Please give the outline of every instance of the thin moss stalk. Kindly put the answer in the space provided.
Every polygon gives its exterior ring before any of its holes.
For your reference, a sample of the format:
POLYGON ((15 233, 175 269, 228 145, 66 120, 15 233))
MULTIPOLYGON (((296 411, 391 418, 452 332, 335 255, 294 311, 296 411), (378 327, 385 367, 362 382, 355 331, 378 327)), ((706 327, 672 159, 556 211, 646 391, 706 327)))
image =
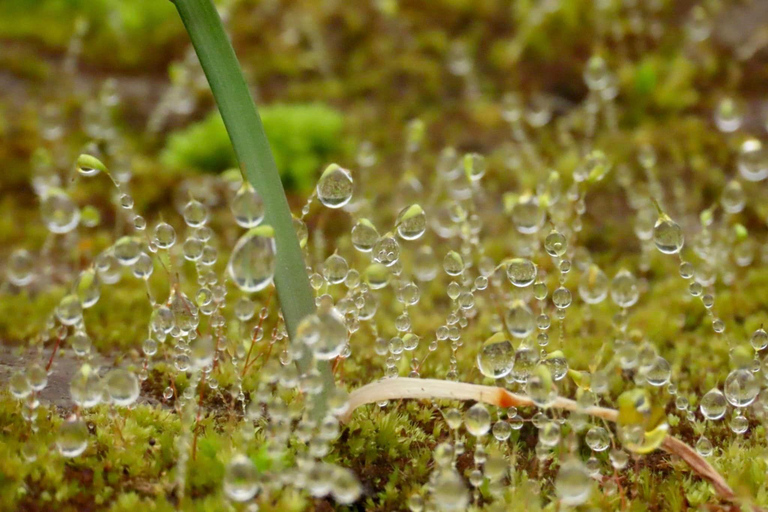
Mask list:
MULTIPOLYGON (((305 268, 305 264, 282 183, 263 126, 239 65, 233 48, 225 32, 219 16, 211 0, 175 0, 174 3, 184 24, 205 74, 222 117, 245 179, 259 192, 264 201, 266 209, 265 223, 273 227, 278 255, 275 276, 275 284, 288 333, 293 339, 300 321, 315 310, 314 297, 305 268)), ((318 362, 318 369, 324 377, 325 392, 334 386, 330 365, 326 362, 318 362)), ((303 355, 297 362, 302 372, 310 371, 314 359, 308 350, 303 355)), ((317 400, 316 404, 322 404, 325 400, 317 400)))

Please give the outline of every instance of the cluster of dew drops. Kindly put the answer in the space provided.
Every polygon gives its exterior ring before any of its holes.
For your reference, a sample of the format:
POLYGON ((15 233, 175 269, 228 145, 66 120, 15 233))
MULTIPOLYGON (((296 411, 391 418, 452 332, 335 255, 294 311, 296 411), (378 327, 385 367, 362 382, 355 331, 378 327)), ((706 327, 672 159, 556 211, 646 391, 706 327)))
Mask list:
MULTIPOLYGON (((243 418, 223 482, 224 495, 235 502, 249 502, 261 492, 289 484, 344 504, 356 501, 364 490, 352 470, 323 461, 341 430, 339 418, 348 412, 347 393, 340 385, 326 396, 316 361, 330 361, 339 369, 347 358, 383 358, 380 378, 431 376, 451 380, 475 379, 459 361, 466 352, 476 356, 473 366, 484 379, 528 395, 537 406, 532 418, 513 407, 495 410, 478 402, 463 412, 454 406, 441 411, 451 436, 433 449, 434 468, 424 490, 410 495, 409 510, 460 510, 479 499, 479 488, 487 482, 491 499, 502 501, 510 479, 511 434, 531 422, 539 432, 534 455, 542 466, 562 447, 554 489, 561 504, 573 506, 587 502, 597 478, 605 495, 618 493, 618 475, 634 456, 656 449, 670 427, 660 410, 665 395, 698 435, 695 450, 707 458, 717 449, 706 435, 707 427, 727 418, 730 430, 741 435, 749 429, 749 417, 766 418, 768 362, 759 355, 768 345, 768 334, 761 326, 745 344, 732 340, 715 308, 714 281, 734 279, 734 268, 752 265, 756 248, 734 217, 748 205, 741 181, 734 178, 724 188, 719 206, 725 213, 717 223, 712 208, 701 213, 693 251, 701 265, 684 259, 685 231, 664 209, 654 147, 639 147, 636 164, 647 178, 650 198, 635 191, 627 163, 612 162, 602 150, 588 147, 567 191, 558 172, 546 171, 534 191, 504 195, 497 210, 488 207, 494 200, 483 183, 490 164, 483 155, 445 148, 438 154, 428 185, 410 171, 422 153, 426 126, 417 120, 407 127, 403 173, 392 200, 398 214, 385 225, 374 201, 355 194, 356 186, 372 184, 378 156, 370 143, 361 145, 355 172, 329 164, 293 225, 306 258, 310 285, 316 294, 316 313, 302 320, 292 340, 272 296, 278 253, 261 195, 235 171, 217 177, 238 232, 223 272, 216 272, 226 238, 212 227, 218 207, 191 191, 181 208, 182 230, 161 219, 151 227, 135 208, 126 177, 111 172, 103 162, 115 158, 118 136, 87 147, 73 165, 80 178, 108 176, 116 190, 117 211, 128 223, 123 234, 76 276, 39 337, 59 349, 70 349, 83 361, 68 387, 76 411, 60 425, 55 444, 62 457, 88 456, 87 410, 107 403, 116 417, 137 404, 154 362, 163 361, 191 378, 181 394, 170 380, 162 399, 178 411, 184 428, 176 441, 179 487, 182 494, 202 389, 219 390, 217 376, 225 365, 235 375, 230 392, 243 418), (615 174, 635 212, 632 226, 642 245, 640 272, 647 271, 653 250, 676 260, 686 293, 702 302, 713 331, 729 345, 732 369, 722 383, 703 394, 695 408, 674 381, 673 366, 651 342, 627 328, 646 282, 626 267, 609 277, 591 258, 580 238, 591 186, 615 174), (104 375, 95 365, 84 312, 100 301, 102 287, 118 283, 126 272, 145 282, 151 307, 141 369, 111 368, 104 375), (568 312, 576 300, 592 315, 601 303, 612 304, 613 357, 588 371, 572 369, 566 357, 568 312), (270 455, 277 461, 284 450, 301 440, 295 466, 272 469, 273 475, 261 474, 245 452, 258 424, 264 430, 270 455), (499 236, 515 238, 516 253, 498 261, 488 255, 483 235, 501 222, 507 227, 499 236), (333 241, 325 240, 332 227, 309 226, 314 201, 321 203, 320 217, 346 212, 351 221, 333 241), (615 429, 587 414, 590 408, 603 405, 617 406, 620 420, 615 429), (574 381, 577 411, 569 415, 553 407, 566 389, 568 376, 574 381), (149 282, 158 267, 168 274, 170 285, 165 301, 154 297, 149 282), (456 464, 467 449, 466 432, 474 443, 473 466, 464 479, 456 464), (420 332, 421 316, 444 310, 448 310, 433 333, 420 332), (620 369, 628 390, 612 400, 609 379, 620 369), (466 335, 473 323, 489 326, 483 343, 466 335), (183 261, 192 263, 197 286, 181 282, 183 261), (306 402, 285 402, 278 391, 300 389, 306 402), (324 400, 325 415, 318 419, 311 414, 311 401, 324 400), (441 357, 445 365, 435 364, 437 375, 425 375, 425 364, 441 357), (434 300, 432 282, 444 282, 443 296, 434 300), (246 389, 248 370, 258 373, 257 383, 246 389), (586 462, 578 456, 583 441, 591 452, 586 462), (308 358, 315 362, 302 372, 295 363, 308 358), (575 269, 581 276, 568 288, 569 277, 575 269)), ((41 217, 51 237, 73 237, 79 227, 98 225, 98 214, 88 207, 80 208, 65 187, 38 179, 41 217)), ((601 57, 592 57, 583 73, 590 95, 575 111, 589 126, 610 125, 617 80, 601 57)), ((531 135, 549 125, 549 116, 527 110, 519 94, 505 96, 502 107, 518 151, 532 165, 543 160, 531 135)), ((35 362, 10 377, 9 386, 34 434, 39 398, 56 363, 52 354, 47 364, 35 362)), ((736 164, 742 181, 760 182, 768 178, 768 153, 754 136, 742 143, 736 164)), ((5 272, 12 287, 32 287, 43 279, 34 254, 20 248, 11 254, 5 272)), ((723 136, 732 136, 741 126, 742 115, 728 98, 718 104, 713 120, 723 136)), ((35 460, 34 438, 23 448, 26 459, 35 460)), ((532 478, 527 484, 534 495, 541 492, 541 481, 532 478)), ((102 118, 96 133, 109 133, 102 118)), ((465 74, 466 66, 456 66, 456 74, 465 74)))

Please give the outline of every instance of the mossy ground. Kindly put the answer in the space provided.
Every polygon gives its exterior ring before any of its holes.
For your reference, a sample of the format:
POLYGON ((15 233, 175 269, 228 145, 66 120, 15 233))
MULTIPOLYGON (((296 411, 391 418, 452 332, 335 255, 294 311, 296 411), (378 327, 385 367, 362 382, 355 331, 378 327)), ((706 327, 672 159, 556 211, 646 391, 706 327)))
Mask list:
MULTIPOLYGON (((738 140, 726 144, 706 118, 723 90, 752 102, 768 79, 764 51, 736 67, 727 41, 715 37, 698 47, 694 61, 684 39, 680 4, 659 1, 660 9, 648 15, 668 28, 659 39, 630 31, 627 11, 612 1, 609 11, 597 12, 590 1, 569 1, 545 16, 533 2, 458 1, 400 2, 396 13, 369 2, 237 2, 229 24, 234 42, 262 102, 304 103, 322 101, 344 114, 344 141, 322 157, 353 165, 353 148, 362 140, 372 140, 381 151, 380 173, 401 166, 404 126, 418 115, 429 126, 425 150, 413 167, 429 168, 438 149, 448 144, 489 155, 489 193, 534 188, 533 173, 505 167, 502 143, 510 137, 496 100, 505 90, 544 91, 577 103, 587 94, 580 75, 587 57, 596 49, 616 67, 622 111, 618 131, 598 133, 594 142, 618 162, 632 159, 639 142, 650 143, 681 172, 660 178, 670 191, 670 213, 687 226, 696 224, 695 213, 717 201, 738 140), (467 95, 462 80, 444 71, 452 41, 462 40, 476 57, 480 96, 467 95), (618 23, 628 35, 614 46, 600 37, 602 22, 618 23), (290 44, 283 30, 298 29, 299 44, 290 44), (324 45, 312 40, 318 26, 324 45)), ((0 57, 0 72, 10 85, 0 91, 0 159, 4 166, 0 202, 0 243, 4 257, 16 246, 40 249, 48 238, 29 184, 31 152, 46 144, 38 135, 35 109, 49 100, 61 104, 74 125, 76 107, 112 73, 125 100, 115 116, 130 148, 136 211, 177 224, 173 188, 197 170, 164 165, 159 156, 165 146, 164 135, 146 136, 143 130, 157 91, 144 98, 126 85, 138 81, 166 88, 165 68, 182 54, 186 39, 170 3, 149 2, 117 8, 117 2, 82 2, 73 7, 49 0, 21 12, 9 1, 0 10, 0 35, 9 45, 0 57), (92 21, 75 89, 65 95, 53 93, 76 13, 92 21)), ((0 510, 221 510, 223 466, 231 454, 237 413, 227 387, 234 380, 230 369, 221 370, 219 390, 206 390, 196 458, 190 462, 187 496, 176 496, 174 439, 180 428, 179 416, 161 394, 173 378, 180 392, 187 382, 159 362, 143 385, 144 404, 127 411, 100 406, 84 415, 93 428, 86 456, 65 460, 51 448, 63 408, 41 406, 36 464, 27 464, 20 452, 30 433, 17 404, 4 389, 0 394, 0 510)), ((354 470, 364 485, 364 498, 351 510, 403 510, 406 498, 427 483, 434 446, 451 435, 437 409, 428 403, 404 402, 360 409, 345 428, 328 459, 354 470)), ((727 343, 713 332, 699 300, 692 299, 677 272, 677 260, 652 254, 641 277, 650 283, 629 317, 629 331, 637 330, 671 362, 679 391, 692 401, 726 378, 729 368, 727 343)), ((0 299, 0 341, 16 350, 48 360, 53 344, 37 337, 69 285, 66 278, 110 244, 123 228, 115 218, 105 181, 78 184, 76 202, 95 205, 102 214, 101 226, 84 230, 75 245, 54 240, 50 270, 40 285, 21 292, 6 286, 0 299)), ((649 510, 726 509, 710 488, 679 461, 658 453, 641 458, 620 474, 618 493, 608 497, 596 492, 590 504, 601 510, 649 510)), ((85 314, 98 353, 141 368, 140 347, 150 309, 144 285, 126 274, 117 286, 105 287, 101 302, 85 314)), ((622 217, 629 214, 625 192, 613 179, 590 190, 581 242, 609 276, 623 267, 636 269, 646 256, 622 217)), ((736 490, 768 506, 765 477, 768 466, 765 426, 753 421, 746 436, 732 436, 724 423, 706 430, 717 449, 711 461, 736 490)), ((728 336, 741 341, 768 319, 768 269, 757 264, 738 270, 732 286, 717 286, 717 314, 728 321, 728 336)), ((586 371, 603 345, 609 359, 614 307, 607 302, 592 308, 576 302, 566 315, 564 351, 572 368, 586 371)), ((552 496, 553 470, 536 462, 534 427, 526 424, 503 448, 517 460, 509 489, 517 510, 536 510, 540 499, 530 492, 529 479, 539 483, 542 496, 552 496)), ((372 333, 365 327, 352 340, 355 356, 339 368, 339 378, 349 390, 384 375, 383 357, 374 354, 372 333)), ((415 332, 433 332, 442 323, 447 300, 437 284, 422 289, 422 300, 413 318, 415 332)), ((458 366, 462 381, 481 381, 473 360, 481 342, 489 334, 487 314, 470 321, 458 366)), ((291 489, 258 502, 261 510, 331 510, 333 502, 310 499, 291 489)), ((561 152, 550 130, 534 143, 566 180, 580 160, 577 150, 561 152)), ((499 210, 498 221, 487 226, 485 251, 497 260, 508 256, 510 223, 499 210)), ((752 233, 764 225, 768 204, 757 189, 747 191, 751 208, 734 218, 752 233)), ((350 219, 324 210, 311 217, 310 229, 322 226, 330 240, 349 229, 350 219)), ((213 102, 201 91, 193 115, 170 120, 169 131, 207 115, 213 102)), ((395 200, 394 179, 374 182, 379 207, 395 200)), ((222 214, 212 225, 230 248, 238 232, 222 214)), ((389 332, 400 306, 382 303, 378 330, 389 332)), ((433 356, 425 361, 421 375, 445 376, 447 359, 433 356)), ((258 423, 256 441, 248 444, 250 457, 269 472, 258 423)), ((150 284, 155 297, 167 295, 169 279, 158 266, 150 284)), ((66 141, 72 154, 88 137, 76 130, 66 141)), ((674 433, 692 444, 699 434, 688 428, 674 433)), ((294 212, 304 203, 303 192, 290 193, 294 212)), ((487 297, 477 297, 480 312, 495 308, 487 297)), ((459 461, 460 470, 471 466, 471 447, 459 461)), ((205 188, 213 179, 200 173, 194 179, 205 188)), ((15 358, 5 353, 0 368, 15 365, 15 358)), ((176 261, 187 280, 193 267, 176 261)), ((621 389, 622 375, 614 374, 611 386, 621 389)), ((57 358, 74 358, 65 346, 57 358)), ((680 414, 669 406, 670 424, 680 414)), ((408 358, 403 358, 401 373, 408 372, 408 358)), ((256 379, 257 365, 245 379, 256 379)), ((576 288, 575 275, 565 283, 576 288)))

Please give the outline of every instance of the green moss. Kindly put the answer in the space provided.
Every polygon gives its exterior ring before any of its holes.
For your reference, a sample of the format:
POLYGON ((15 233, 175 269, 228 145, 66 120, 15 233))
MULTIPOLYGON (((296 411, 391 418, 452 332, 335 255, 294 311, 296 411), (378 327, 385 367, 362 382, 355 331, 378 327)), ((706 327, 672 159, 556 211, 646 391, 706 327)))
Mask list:
MULTIPOLYGON (((343 118, 339 112, 322 103, 292 105, 284 104, 267 105, 259 110, 280 173, 286 187, 302 192, 311 189, 323 164, 338 156, 343 147, 340 137, 343 126, 343 118)), ((237 164, 221 116, 216 111, 203 120, 181 131, 171 134, 161 157, 164 164, 177 168, 193 168, 213 172, 218 172, 237 164)))

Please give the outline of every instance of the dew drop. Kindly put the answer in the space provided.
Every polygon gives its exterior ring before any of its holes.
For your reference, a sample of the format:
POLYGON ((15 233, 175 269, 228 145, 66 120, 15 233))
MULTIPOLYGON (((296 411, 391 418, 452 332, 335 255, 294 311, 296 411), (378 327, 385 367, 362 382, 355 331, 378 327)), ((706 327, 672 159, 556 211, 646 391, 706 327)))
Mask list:
POLYGON ((134 373, 124 369, 113 369, 108 372, 104 379, 105 389, 112 403, 118 406, 126 407, 132 405, 138 399, 140 392, 139 381, 134 373))
POLYGON ((481 373, 486 377, 494 379, 502 378, 511 372, 515 351, 513 345, 509 340, 505 339, 503 334, 497 333, 486 341, 477 356, 477 365, 481 373))
POLYGON ((353 191, 353 180, 349 171, 335 164, 331 164, 323 172, 317 184, 316 190, 317 196, 321 203, 327 207, 336 209, 344 206, 351 200, 353 191))
POLYGON ((396 223, 398 235, 405 240, 415 240, 421 237, 426 230, 426 214, 419 204, 414 204, 400 211, 396 223))
POLYGON ((256 227, 263 221, 265 214, 265 207, 262 196, 247 182, 243 183, 230 203, 230 209, 237 224, 242 227, 248 229, 256 227))
POLYGON ((236 286, 246 293, 254 293, 266 288, 273 280, 276 264, 276 248, 272 228, 268 226, 260 226, 249 231, 239 239, 232 252, 227 269, 236 286))
POLYGON ((254 464, 246 455, 238 454, 233 457, 227 465, 225 472, 223 483, 223 488, 224 492, 229 499, 238 502, 244 502, 253 498, 256 494, 259 488, 258 477, 258 472, 254 464))
POLYGON ((40 204, 42 218, 48 230, 56 234, 64 234, 69 232, 76 228, 80 219, 80 211, 76 205, 72 200, 63 190, 52 188, 47 191, 40 204))
POLYGON ((86 450, 88 443, 88 429, 84 421, 76 418, 72 418, 61 423, 57 434, 56 443, 59 452, 63 457, 72 458, 79 456, 86 450))

